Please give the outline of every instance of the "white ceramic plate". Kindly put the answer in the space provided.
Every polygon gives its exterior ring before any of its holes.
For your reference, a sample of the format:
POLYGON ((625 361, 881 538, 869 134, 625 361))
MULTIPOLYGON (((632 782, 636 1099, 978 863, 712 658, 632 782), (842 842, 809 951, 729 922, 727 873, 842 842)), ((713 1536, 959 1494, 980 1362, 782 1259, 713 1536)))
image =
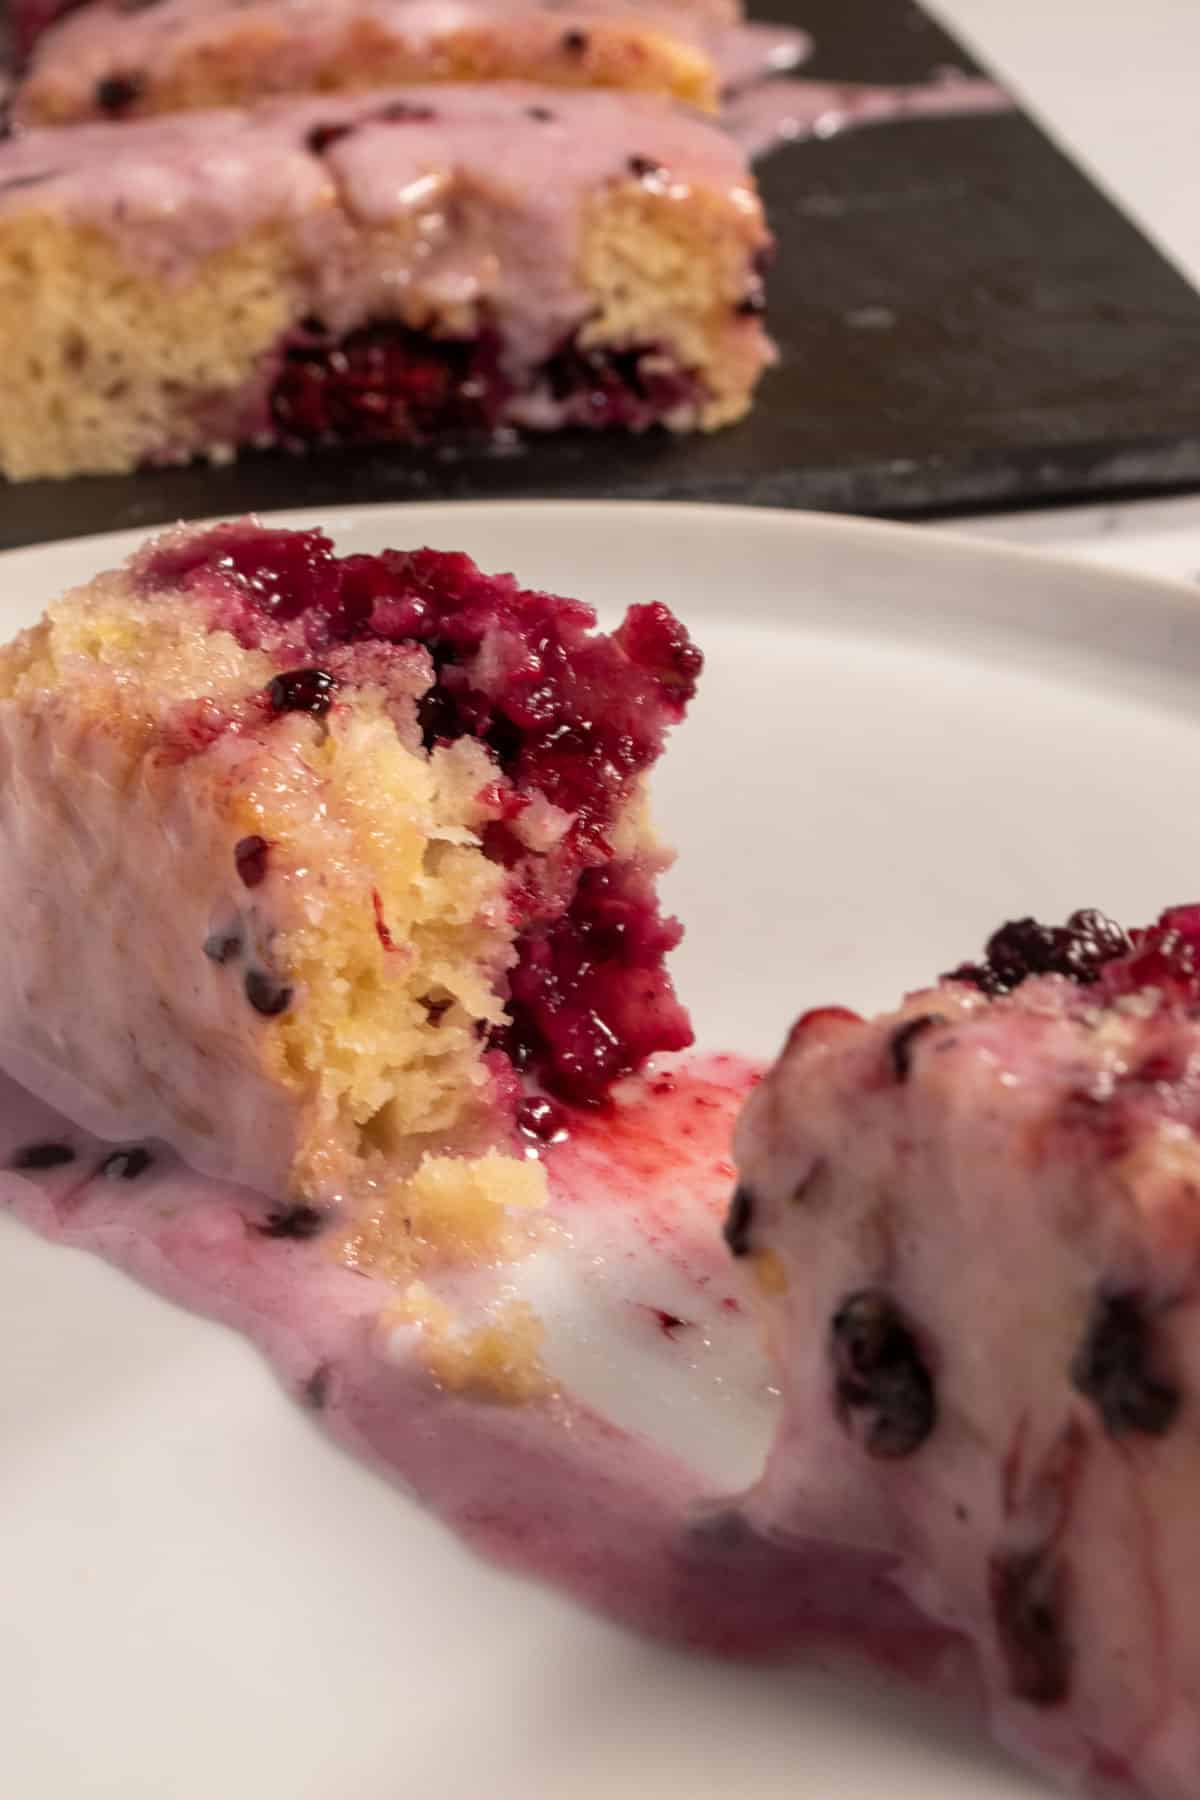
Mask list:
MULTIPOLYGON (((549 1594, 479 1564, 409 1502, 326 1443, 239 1339, 180 1313, 88 1258, 47 1246, 0 1218, 0 1597, 3 1791, 24 1800, 474 1800, 478 1797, 669 1800, 1019 1800, 1042 1789, 910 1700, 799 1671, 754 1672, 676 1656, 631 1639, 549 1594)), ((676 969, 704 1045, 769 1054, 794 1010, 829 1000, 875 1007, 977 949, 995 922, 1028 910, 1054 919, 1085 903, 1135 922, 1200 892, 1195 796, 1200 775, 1200 613, 1186 589, 901 528, 732 509, 527 504, 356 509, 323 519, 345 550, 430 541, 613 610, 638 597, 662 597, 689 621, 709 654, 702 696, 658 780, 659 818, 681 850, 668 895, 690 926, 676 969)), ((0 626, 6 632, 133 544, 127 536, 40 547, 0 557, 0 626)))

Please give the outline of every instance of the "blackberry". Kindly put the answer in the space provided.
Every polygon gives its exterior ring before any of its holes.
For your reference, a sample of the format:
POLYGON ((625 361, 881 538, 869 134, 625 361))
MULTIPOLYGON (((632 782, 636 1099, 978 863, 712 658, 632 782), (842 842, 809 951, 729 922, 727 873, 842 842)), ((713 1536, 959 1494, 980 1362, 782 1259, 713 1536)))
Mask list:
POLYGON ((1156 1371, 1152 1330, 1143 1303, 1131 1292, 1101 1295, 1095 1303, 1085 1336, 1069 1370, 1074 1387, 1096 1405, 1111 1436, 1120 1437, 1135 1432, 1162 1437, 1172 1426, 1181 1405, 1180 1390, 1156 1371))
POLYGON ((1130 940, 1121 927, 1094 908, 1074 911, 1063 926, 1049 926, 1029 917, 1007 922, 988 939, 983 963, 962 965, 942 978, 970 983, 991 997, 1011 992, 1031 975, 1059 974, 1085 986, 1098 981, 1103 965, 1130 952, 1130 940))
POLYGON ((864 1448, 873 1457, 890 1460, 908 1456, 921 1447, 935 1427, 937 1412, 934 1383, 915 1339, 894 1302, 879 1290, 863 1290, 846 1298, 831 1322, 830 1345, 835 1377, 835 1403, 844 1424, 851 1430, 856 1415, 864 1415, 864 1448))
POLYGON ((274 677, 266 689, 269 702, 275 713, 304 712, 320 718, 329 711, 337 688, 336 679, 326 671, 315 667, 290 670, 274 677))

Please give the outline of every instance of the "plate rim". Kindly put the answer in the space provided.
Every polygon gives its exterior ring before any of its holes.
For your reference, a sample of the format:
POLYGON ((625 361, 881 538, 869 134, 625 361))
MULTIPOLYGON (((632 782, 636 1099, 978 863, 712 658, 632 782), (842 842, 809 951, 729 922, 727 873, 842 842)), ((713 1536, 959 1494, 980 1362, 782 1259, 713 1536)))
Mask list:
MULTIPOLYGON (((751 527, 753 534, 792 553, 798 544, 839 546, 852 565, 856 548, 870 550, 870 566, 882 571, 895 551, 918 573, 922 565, 979 572, 1008 570, 1007 592, 1017 600, 1013 627, 1022 633, 1037 623, 1043 598, 1037 577, 1052 573, 1078 605, 1062 605, 1079 640, 1095 643, 1086 603, 1093 596, 1101 613, 1106 599, 1112 610, 1137 611, 1138 599, 1164 619, 1187 619, 1187 633, 1200 652, 1200 590, 1185 582, 1101 567, 1018 545, 994 544, 912 525, 805 512, 692 503, 560 501, 396 501, 328 508, 291 508, 260 515, 267 523, 310 522, 322 516, 335 536, 344 523, 362 524, 435 514, 450 521, 500 520, 537 521, 556 531, 582 517, 603 528, 603 521, 638 515, 638 531, 653 529, 669 540, 673 530, 694 530, 702 514, 705 532, 718 532, 732 521, 751 527)), ((113 555, 166 527, 152 526, 57 540, 0 553, 0 578, 37 565, 56 552, 69 552, 85 562, 93 552, 113 555)), ((942 618, 953 617, 955 603, 952 589, 935 597, 942 618)), ((1038 1789, 1030 1776, 1030 1800, 1038 1789)), ((10 605, 20 597, 4 596, 10 605)))
POLYGON ((1087 586, 1136 586, 1195 611, 1200 609, 1200 589, 1190 581, 1082 560, 1071 553, 1033 545, 979 537, 939 524, 740 503, 642 500, 536 499, 350 501, 333 505, 302 506, 241 514, 233 512, 61 538, 0 550, 0 572, 8 572, 66 549, 122 555, 145 540, 176 528, 200 529, 245 516, 269 525, 298 529, 320 517, 334 535, 342 521, 370 521, 408 513, 435 514, 457 519, 565 520, 573 516, 633 518, 639 525, 655 521, 665 528, 736 521, 768 535, 810 537, 816 542, 877 548, 904 545, 934 559, 955 558, 972 563, 1032 571, 1040 568, 1081 577, 1087 586))

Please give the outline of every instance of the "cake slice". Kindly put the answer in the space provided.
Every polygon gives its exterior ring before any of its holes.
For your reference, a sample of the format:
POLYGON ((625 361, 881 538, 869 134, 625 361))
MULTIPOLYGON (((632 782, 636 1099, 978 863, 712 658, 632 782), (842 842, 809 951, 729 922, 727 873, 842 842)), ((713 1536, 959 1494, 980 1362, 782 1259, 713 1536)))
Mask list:
POLYGON ((714 428, 742 414, 771 351, 762 324, 762 271, 771 240, 742 153, 716 126, 644 96, 467 84, 265 105, 253 110, 21 133, 0 147, 0 337, 11 349, 0 370, 0 471, 15 479, 131 469, 141 463, 229 457, 238 447, 409 441, 518 427, 714 428))
POLYGON ((0 655, 0 888, 8 917, 25 921, 0 958, 0 1061, 85 1126, 117 1140, 165 1137, 197 1167, 288 1198, 308 1214, 347 1199, 399 1210, 401 1229, 415 1231, 408 1200, 468 1240, 483 1238, 496 1194, 525 1204, 540 1175, 521 1146, 554 1129, 554 1101, 592 1107, 654 1052, 688 1044, 691 1031, 662 964, 680 929, 658 911, 654 881, 665 860, 646 819, 644 777, 693 692, 701 658, 666 607, 635 606, 612 637, 597 632, 590 608, 481 573, 466 556, 423 550, 337 558, 325 536, 238 524, 173 532, 62 600, 0 655))
POLYGON ((655 92, 713 111, 718 82, 709 42, 721 32, 689 6, 667 0, 452 0, 171 0, 130 6, 98 0, 79 8, 40 40, 16 100, 16 115, 22 122, 50 124, 241 104, 264 95, 371 88, 390 83, 525 80, 569 87, 611 87, 655 92))
MULTIPOLYGON (((68 14, 91 4, 93 0, 10 0, 7 9, 9 27, 18 56, 25 57, 42 34, 68 14)), ((660 4, 673 15, 687 14, 719 24, 731 24, 741 20, 742 10, 738 0, 660 0, 660 4)), ((151 5, 163 5, 165 0, 124 0, 119 9, 125 17, 151 5)))
POLYGON ((1073 1782, 1166 1800, 1190 1800, 1200 1784, 1200 1639, 1195 1505, 1200 1490, 1198 1268, 1200 1253, 1200 907, 1188 906, 1129 936, 1093 912, 1053 929, 1023 919, 995 934, 985 959, 908 998, 897 1011, 867 1022, 838 1007, 804 1014, 740 1121, 737 1145, 740 1182, 727 1225, 728 1242, 758 1273, 783 1395, 783 1415, 767 1472, 748 1509, 767 1534, 832 1541, 892 1558, 893 1579, 929 1616, 973 1645, 995 1728, 1004 1742, 1073 1782))

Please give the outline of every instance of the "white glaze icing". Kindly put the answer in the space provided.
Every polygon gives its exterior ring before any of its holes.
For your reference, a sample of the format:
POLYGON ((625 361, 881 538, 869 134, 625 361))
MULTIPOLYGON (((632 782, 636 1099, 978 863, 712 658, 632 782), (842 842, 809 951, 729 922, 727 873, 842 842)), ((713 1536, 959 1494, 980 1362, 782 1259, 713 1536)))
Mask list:
POLYGON ((754 82, 728 100, 722 122, 750 158, 758 159, 784 143, 831 137, 857 127, 890 123, 894 121, 1012 111, 1013 101, 1000 86, 984 78, 974 78, 948 71, 928 82, 905 85, 876 85, 849 82, 839 83, 792 78, 754 82))
POLYGON ((745 234, 748 254, 767 238, 745 158, 731 138, 707 120, 649 97, 606 90, 552 90, 520 84, 448 85, 265 103, 247 112, 185 113, 126 124, 92 124, 20 134, 0 152, 0 216, 30 207, 94 227, 114 239, 131 261, 169 280, 184 279, 200 259, 269 222, 281 221, 298 233, 306 253, 299 315, 316 311, 339 333, 377 316, 401 316, 425 302, 486 302, 517 362, 538 362, 587 315, 591 303, 576 274, 580 225, 589 197, 615 182, 632 179, 631 156, 667 171, 658 188, 684 202, 697 187, 722 195, 745 234), (375 228, 396 223, 417 227, 406 247, 371 237, 375 228), (352 127, 317 153, 308 146, 312 132, 352 127))

